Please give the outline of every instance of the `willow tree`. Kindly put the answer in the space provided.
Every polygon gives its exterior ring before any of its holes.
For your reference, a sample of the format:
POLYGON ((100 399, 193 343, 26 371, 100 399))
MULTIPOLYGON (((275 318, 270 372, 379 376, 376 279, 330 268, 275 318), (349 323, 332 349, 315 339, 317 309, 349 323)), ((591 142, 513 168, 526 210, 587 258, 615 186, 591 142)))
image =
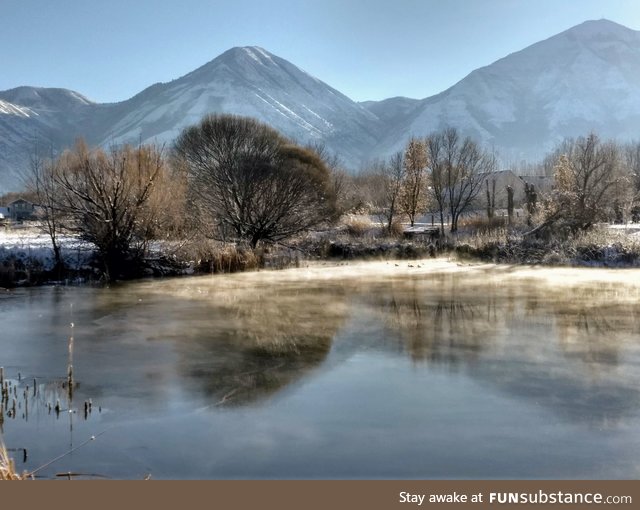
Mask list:
POLYGON ((228 115, 208 115, 197 125, 186 128, 175 142, 175 154, 187 173, 187 194, 192 212, 209 237, 224 240, 232 239, 247 242, 254 249, 260 241, 277 242, 314 227, 334 217, 335 203, 329 170, 315 151, 294 145, 273 129, 250 118, 228 115))
POLYGON ((106 152, 101 149, 90 149, 83 141, 79 141, 72 150, 64 152, 50 168, 51 173, 47 181, 47 209, 56 214, 57 220, 66 229, 77 233, 83 239, 95 245, 104 273, 105 279, 109 280, 133 274, 145 253, 151 234, 169 210, 167 201, 156 200, 155 195, 168 185, 165 161, 160 150, 151 146, 141 146, 136 148, 129 146, 115 147, 106 152))

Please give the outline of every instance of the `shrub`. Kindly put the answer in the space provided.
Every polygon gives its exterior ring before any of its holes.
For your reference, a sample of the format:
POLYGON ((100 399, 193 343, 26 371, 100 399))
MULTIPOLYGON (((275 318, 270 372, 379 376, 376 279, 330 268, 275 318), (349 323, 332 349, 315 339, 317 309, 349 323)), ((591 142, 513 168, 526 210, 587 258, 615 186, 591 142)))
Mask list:
POLYGON ((373 228, 373 224, 369 218, 364 216, 348 216, 344 221, 345 229, 348 235, 355 237, 364 237, 373 228))

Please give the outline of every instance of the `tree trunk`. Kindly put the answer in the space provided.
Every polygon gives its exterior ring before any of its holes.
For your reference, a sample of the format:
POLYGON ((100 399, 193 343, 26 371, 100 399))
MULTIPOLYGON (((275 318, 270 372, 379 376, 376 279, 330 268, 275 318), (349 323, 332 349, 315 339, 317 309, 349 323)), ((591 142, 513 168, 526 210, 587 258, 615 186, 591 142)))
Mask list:
POLYGON ((61 251, 60 247, 55 240, 52 239, 52 244, 53 248, 55 265, 54 266, 54 271, 58 279, 60 279, 63 273, 65 267, 64 262, 61 255, 61 251))
POLYGON ((452 213, 451 220, 451 225, 450 232, 453 233, 457 232, 458 228, 458 219, 457 215, 453 215, 452 213))

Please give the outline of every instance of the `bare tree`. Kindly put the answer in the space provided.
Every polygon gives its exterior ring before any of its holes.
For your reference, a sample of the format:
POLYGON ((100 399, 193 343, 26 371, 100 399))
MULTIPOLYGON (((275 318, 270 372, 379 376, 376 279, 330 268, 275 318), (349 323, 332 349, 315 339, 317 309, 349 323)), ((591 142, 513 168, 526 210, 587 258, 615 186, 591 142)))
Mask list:
POLYGON ((424 211, 426 207, 426 183, 427 179, 426 170, 428 162, 427 151, 425 141, 413 138, 408 143, 404 155, 404 162, 405 176, 399 196, 399 203, 403 212, 408 215, 411 226, 414 226, 417 215, 424 211))
MULTIPOLYGON (((527 215, 527 225, 531 225, 533 221, 533 218, 537 210, 538 194, 533 183, 524 182, 525 203, 525 207, 527 215)), ((555 179, 555 173, 554 176, 555 179)))
POLYGON ((75 231, 85 240, 95 245, 102 263, 105 278, 109 280, 131 273, 146 251, 150 226, 169 204, 164 203, 152 212, 149 207, 151 197, 162 181, 165 171, 165 163, 160 150, 150 146, 113 148, 107 153, 100 149, 90 150, 83 141, 79 141, 73 150, 65 152, 52 168, 53 206, 65 219, 65 228, 75 231))
POLYGON ((444 214, 446 210, 450 216, 450 232, 457 232, 460 215, 470 207, 482 189, 482 182, 490 172, 494 172, 496 165, 495 158, 480 148, 476 142, 469 138, 462 140, 455 128, 448 128, 430 136, 428 140, 431 174, 431 194, 438 207, 440 214, 442 231, 444 232, 444 214))
POLYGON ((306 148, 316 153, 328 169, 330 176, 330 183, 331 193, 335 198, 336 207, 335 216, 336 220, 351 208, 353 204, 352 198, 353 186, 352 180, 347 172, 343 167, 342 163, 338 155, 328 149, 324 143, 320 142, 314 142, 306 145, 306 148))
POLYGON ((512 186, 506 185, 507 199, 508 223, 510 227, 513 223, 514 203, 514 191, 512 186))
POLYGON ((492 220, 494 218, 495 210, 496 184, 496 179, 491 179, 487 178, 485 181, 486 187, 487 215, 489 220, 492 220), (489 182, 489 181, 491 181, 491 188, 489 182))
POLYGON ((404 163, 404 156, 402 152, 398 152, 391 156, 382 168, 384 180, 384 203, 380 213, 384 217, 388 232, 392 232, 393 223, 400 211, 399 202, 404 181, 406 177, 406 171, 404 163))
POLYGON ((636 141, 627 144, 624 148, 624 164, 627 176, 632 184, 631 189, 631 198, 630 211, 632 221, 636 222, 640 221, 640 141, 636 141))
POLYGON ((61 248, 58 240, 62 229, 60 211, 57 204, 55 177, 58 163, 53 157, 46 159, 41 156, 36 145, 34 152, 30 158, 30 172, 26 180, 27 190, 34 194, 38 208, 38 216, 41 222, 42 228, 51 240, 55 263, 54 272, 61 274, 64 269, 64 261, 61 254, 61 248))
POLYGON ((565 152, 558 157, 554 170, 555 186, 551 195, 545 202, 540 224, 527 234, 535 233, 554 225, 564 227, 571 232, 589 229, 596 221, 608 218, 608 208, 614 205, 616 197, 614 192, 617 184, 621 183, 624 177, 620 171, 618 147, 612 142, 602 143, 596 134, 592 133, 586 137, 581 137, 575 140, 565 140, 561 146, 565 152))
POLYGON ((351 209, 355 212, 362 213, 375 214, 384 217, 384 210, 386 207, 386 185, 385 168, 386 162, 383 160, 375 160, 369 162, 366 167, 351 177, 351 187, 350 202, 352 205, 351 209))
POLYGON ((634 186, 636 191, 640 193, 640 140, 626 145, 624 149, 624 162, 629 171, 630 175, 634 177, 634 186))
POLYGON ((446 154, 444 133, 439 133, 431 135, 427 140, 427 145, 429 153, 429 158, 431 174, 431 185, 428 189, 431 200, 437 206, 440 219, 440 234, 444 236, 445 214, 448 205, 447 198, 447 190, 446 186, 447 180, 447 169, 450 164, 448 159, 452 156, 446 154))
POLYGON ((277 242, 333 218, 335 213, 335 197, 332 192, 329 171, 316 152, 291 144, 273 129, 250 118, 228 115, 212 115, 206 117, 197 125, 185 129, 176 141, 175 153, 184 163, 188 176, 188 197, 201 221, 213 227, 210 236, 224 240, 230 236, 247 242, 254 248, 261 241, 277 242))

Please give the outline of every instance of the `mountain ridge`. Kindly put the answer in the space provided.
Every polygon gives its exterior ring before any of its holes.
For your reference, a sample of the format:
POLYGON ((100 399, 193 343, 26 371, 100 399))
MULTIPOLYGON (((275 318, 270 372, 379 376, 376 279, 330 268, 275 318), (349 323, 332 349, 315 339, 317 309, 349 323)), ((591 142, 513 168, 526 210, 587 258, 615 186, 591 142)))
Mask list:
POLYGON ((20 169, 25 167, 35 144, 51 146, 57 152, 70 145, 77 136, 84 136, 90 144, 103 145, 141 141, 170 144, 183 128, 198 121, 205 113, 230 113, 251 116, 269 124, 300 143, 320 143, 339 155, 346 167, 356 169, 370 159, 384 157, 402 148, 409 136, 422 136, 449 125, 499 151, 505 161, 539 158, 564 136, 577 136, 593 129, 606 137, 632 138, 640 123, 640 32, 607 20, 590 20, 512 53, 488 65, 480 67, 440 93, 420 100, 400 96, 379 101, 357 102, 288 61, 257 46, 234 47, 187 74, 168 82, 153 84, 132 97, 116 103, 94 103, 80 93, 66 89, 21 86, 0 92, 0 191, 15 187, 20 169))

